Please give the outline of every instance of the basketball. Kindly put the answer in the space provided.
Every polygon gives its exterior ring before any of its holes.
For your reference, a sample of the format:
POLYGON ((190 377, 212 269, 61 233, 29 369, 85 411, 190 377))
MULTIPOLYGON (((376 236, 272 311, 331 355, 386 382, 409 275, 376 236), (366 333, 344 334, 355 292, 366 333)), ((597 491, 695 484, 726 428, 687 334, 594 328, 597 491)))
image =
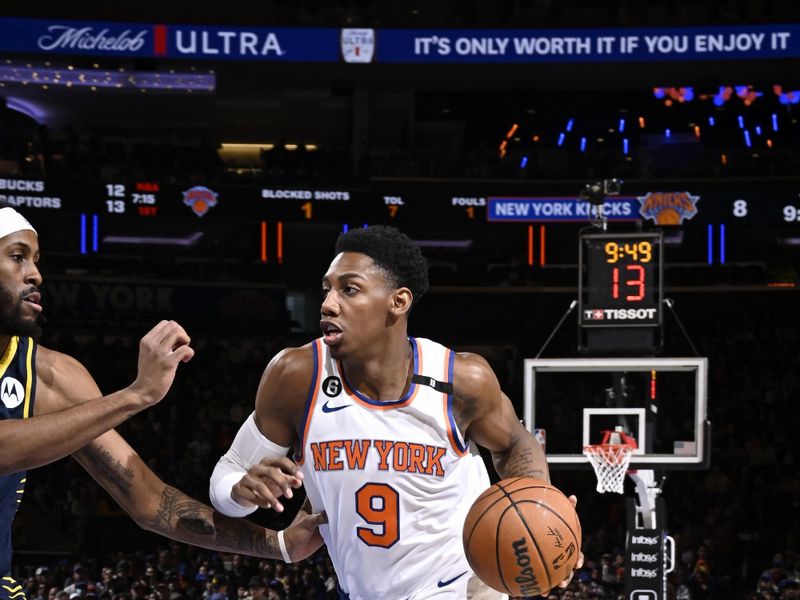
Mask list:
POLYGON ((475 574, 486 584, 499 591, 514 596, 532 596, 546 593, 569 576, 578 558, 581 546, 581 527, 575 508, 563 493, 546 482, 531 477, 522 477, 503 480, 491 486, 478 497, 469 510, 463 527, 463 544, 468 561, 475 574))

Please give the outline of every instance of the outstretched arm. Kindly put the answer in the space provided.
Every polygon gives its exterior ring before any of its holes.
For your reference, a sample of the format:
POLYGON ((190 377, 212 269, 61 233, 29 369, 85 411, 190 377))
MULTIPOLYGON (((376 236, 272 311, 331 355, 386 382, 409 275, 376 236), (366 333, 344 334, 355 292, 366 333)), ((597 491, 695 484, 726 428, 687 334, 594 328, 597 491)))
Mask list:
MULTIPOLYGON (((78 452, 74 456, 86 469, 114 498, 125 511, 143 528, 179 541, 215 550, 248 554, 266 558, 281 559, 282 555, 278 544, 276 531, 266 529, 242 519, 227 517, 160 480, 146 465, 135 451, 114 430, 105 434, 78 452)), ((308 557, 318 546, 318 525, 327 521, 323 514, 302 514, 285 532, 285 541, 288 552, 293 561, 308 557)))
POLYGON ((37 352, 37 394, 35 402, 36 417, 0 421, 0 475, 38 467, 69 455, 99 435, 118 425, 145 408, 161 400, 171 385, 178 363, 188 361, 193 355, 186 332, 175 322, 162 321, 142 339, 140 344, 139 369, 136 381, 125 389, 103 397, 86 369, 72 357, 40 347, 37 352))

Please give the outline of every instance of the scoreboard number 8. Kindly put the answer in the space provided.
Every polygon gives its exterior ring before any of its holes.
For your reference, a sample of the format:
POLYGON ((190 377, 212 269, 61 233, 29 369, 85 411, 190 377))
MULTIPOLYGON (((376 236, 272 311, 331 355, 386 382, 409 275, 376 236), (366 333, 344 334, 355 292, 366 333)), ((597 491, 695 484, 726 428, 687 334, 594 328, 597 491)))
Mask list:
POLYGON ((747 200, 739 199, 734 201, 733 206, 733 214, 735 217, 742 218, 748 216, 748 207, 747 200))

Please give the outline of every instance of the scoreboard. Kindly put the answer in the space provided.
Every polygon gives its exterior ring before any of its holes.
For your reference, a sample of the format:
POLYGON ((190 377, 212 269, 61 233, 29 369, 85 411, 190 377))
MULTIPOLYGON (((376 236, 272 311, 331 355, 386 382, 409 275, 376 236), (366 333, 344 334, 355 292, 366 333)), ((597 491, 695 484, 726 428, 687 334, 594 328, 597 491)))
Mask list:
POLYGON ((360 224, 364 223, 431 224, 437 226, 519 222, 538 223, 588 223, 601 209, 609 221, 634 222, 665 228, 723 223, 747 225, 800 227, 800 180, 759 181, 637 182, 626 184, 626 196, 608 196, 600 209, 576 198, 580 184, 575 182, 493 182, 398 180, 373 180, 360 187, 283 188, 274 186, 152 181, 90 181, 0 177, 0 201, 19 207, 23 212, 102 215, 132 219, 177 219, 211 221, 262 220, 309 221, 360 224))
POLYGON ((660 232, 643 232, 639 233, 609 233, 583 234, 580 239, 579 262, 579 325, 585 327, 614 327, 659 326, 662 321, 663 260, 662 247, 662 236, 660 232))

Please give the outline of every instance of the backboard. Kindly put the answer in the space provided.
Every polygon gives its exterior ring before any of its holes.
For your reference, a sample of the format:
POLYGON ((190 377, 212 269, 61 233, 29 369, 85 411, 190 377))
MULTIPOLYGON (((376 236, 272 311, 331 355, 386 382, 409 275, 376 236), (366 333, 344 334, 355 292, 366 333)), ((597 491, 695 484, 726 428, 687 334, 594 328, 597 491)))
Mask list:
POLYGON ((707 358, 565 358, 560 359, 525 359, 524 418, 525 425, 545 447, 549 464, 555 468, 576 468, 589 463, 583 452, 584 445, 600 443, 604 430, 613 430, 615 426, 623 426, 626 432, 635 437, 638 445, 631 458, 631 469, 702 469, 708 466, 710 435, 710 426, 707 420, 707 358))

